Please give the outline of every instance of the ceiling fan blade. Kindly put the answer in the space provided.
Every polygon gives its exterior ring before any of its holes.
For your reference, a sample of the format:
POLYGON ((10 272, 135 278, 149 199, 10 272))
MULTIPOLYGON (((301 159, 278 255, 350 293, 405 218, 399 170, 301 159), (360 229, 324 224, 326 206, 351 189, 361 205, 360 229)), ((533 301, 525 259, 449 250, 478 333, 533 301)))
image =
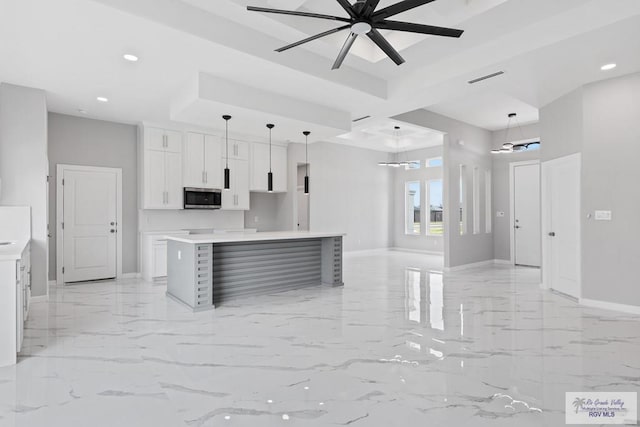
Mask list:
POLYGON ((370 18, 373 14, 375 10, 378 5, 380 0, 366 0, 366 2, 362 8, 360 12, 362 16, 366 18, 370 18))
POLYGON ((351 18, 357 18, 357 14, 353 8, 352 4, 347 0, 337 0, 337 1, 344 10, 348 13, 351 18))
POLYGON ((397 51, 376 29, 372 29, 367 35, 391 60, 393 60, 396 65, 400 65, 406 61, 402 57, 397 51))
POLYGON ((381 20, 389 17, 406 11, 429 3, 435 0, 404 0, 375 12, 371 17, 375 20, 381 20))
POLYGON ((290 15, 314 18, 324 19, 345 22, 351 22, 351 20, 347 18, 321 14, 304 12, 275 9, 251 6, 247 6, 247 11, 252 11, 268 13, 290 15))
POLYGON ((352 46, 354 42, 358 35, 352 32, 351 32, 347 38, 332 67, 332 70, 339 69, 342 64, 345 58, 352 46))
POLYGON ((278 52, 282 52, 289 49, 306 43, 323 37, 328 35, 333 34, 346 29, 350 27, 350 25, 343 26, 326 31, 296 42, 280 48, 275 50, 278 52))
POLYGON ((374 27, 380 29, 392 30, 425 34, 458 38, 463 34, 463 30, 419 24, 395 21, 384 20, 379 22, 374 22, 374 27))

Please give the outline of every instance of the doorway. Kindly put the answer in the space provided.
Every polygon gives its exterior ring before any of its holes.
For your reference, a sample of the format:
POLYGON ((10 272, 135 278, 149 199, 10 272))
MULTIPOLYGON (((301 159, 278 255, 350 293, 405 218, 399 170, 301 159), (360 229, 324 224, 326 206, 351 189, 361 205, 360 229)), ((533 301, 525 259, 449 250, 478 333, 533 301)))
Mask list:
POLYGON ((541 267, 541 213, 540 190, 540 162, 536 161, 516 162, 510 164, 511 212, 511 259, 515 265, 541 267))
POLYGON ((57 165, 57 239, 56 244, 57 284, 115 278, 122 275, 122 240, 119 234, 122 222, 122 170, 118 168, 110 168, 68 165, 57 165))
POLYGON ((575 154, 546 162, 542 164, 543 202, 543 224, 544 236, 543 253, 544 267, 543 272, 544 286, 574 298, 580 298, 580 270, 581 266, 580 245, 580 180, 581 159, 580 154, 575 154))
POLYGON ((298 164, 297 173, 297 231, 310 231, 310 211, 309 207, 310 203, 310 194, 304 194, 304 177, 308 174, 309 164, 298 164))

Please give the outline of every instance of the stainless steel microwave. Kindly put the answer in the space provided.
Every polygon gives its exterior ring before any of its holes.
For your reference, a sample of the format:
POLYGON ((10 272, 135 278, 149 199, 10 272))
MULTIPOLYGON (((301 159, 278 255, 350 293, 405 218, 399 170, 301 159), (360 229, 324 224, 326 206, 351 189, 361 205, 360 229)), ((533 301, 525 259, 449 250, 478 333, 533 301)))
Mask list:
POLYGON ((221 190, 189 187, 184 187, 184 209, 221 209, 222 199, 221 190))

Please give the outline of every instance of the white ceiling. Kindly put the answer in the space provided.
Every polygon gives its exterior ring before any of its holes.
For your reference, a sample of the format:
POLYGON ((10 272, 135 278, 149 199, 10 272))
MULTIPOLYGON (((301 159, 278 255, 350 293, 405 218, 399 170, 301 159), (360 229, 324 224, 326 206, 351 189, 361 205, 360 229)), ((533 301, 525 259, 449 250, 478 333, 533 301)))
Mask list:
MULTIPOLYGON (((439 0, 396 18, 417 22, 457 27, 466 31, 460 39, 421 36, 414 40, 395 33, 393 41, 408 62, 398 67, 365 45, 358 54, 350 55, 340 70, 329 70, 342 40, 323 40, 279 54, 273 49, 331 27, 330 23, 295 17, 266 16, 245 11, 246 0, 0 0, 0 56, 0 81, 46 89, 50 111, 79 115, 78 109, 86 110, 88 117, 132 123, 147 121, 161 123, 198 121, 197 125, 220 129, 219 111, 235 109, 234 126, 245 133, 262 133, 261 122, 279 119, 280 138, 301 141, 301 127, 312 131, 313 138, 355 144, 352 140, 334 137, 344 134, 350 118, 373 116, 354 127, 355 133, 378 125, 387 118, 419 108, 426 108, 489 129, 502 128, 506 112, 517 112, 524 123, 535 119, 539 107, 580 85, 597 80, 640 70, 640 0, 439 0), (217 94, 185 97, 185 88, 191 87, 204 75, 234 83, 242 96, 221 102, 217 94), (472 86, 467 80, 503 69, 505 75, 472 86), (274 98, 275 118, 264 111, 264 99, 274 98), (603 74, 598 67, 606 62, 618 62, 617 69, 603 74), (135 53, 141 58, 137 64, 122 61, 123 53, 135 53), (96 102, 96 96, 107 96, 111 101, 106 104, 96 102), (260 89, 261 96, 253 99, 250 88, 260 89), (179 111, 198 111, 193 116, 179 111)), ((250 4, 342 14, 340 7, 331 0, 254 0, 250 4)))
POLYGON ((330 140, 333 142, 379 151, 398 152, 438 146, 443 144, 443 138, 444 134, 438 131, 410 124, 389 119, 380 119, 371 121, 356 127, 350 132, 338 136, 330 140), (396 125, 401 129, 395 130, 396 125))

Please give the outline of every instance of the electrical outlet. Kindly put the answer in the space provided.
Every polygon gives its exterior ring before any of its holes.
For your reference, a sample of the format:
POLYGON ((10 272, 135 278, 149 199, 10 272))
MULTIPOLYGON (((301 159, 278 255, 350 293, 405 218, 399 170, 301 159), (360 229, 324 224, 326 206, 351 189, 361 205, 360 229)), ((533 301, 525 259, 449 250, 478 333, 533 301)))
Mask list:
POLYGON ((611 221, 612 219, 612 212, 610 211, 595 211, 595 215, 594 216, 596 221, 611 221))
POLYGON ((177 256, 178 260, 181 260, 182 256, 181 258, 181 251, 180 249, 177 253, 177 256))

